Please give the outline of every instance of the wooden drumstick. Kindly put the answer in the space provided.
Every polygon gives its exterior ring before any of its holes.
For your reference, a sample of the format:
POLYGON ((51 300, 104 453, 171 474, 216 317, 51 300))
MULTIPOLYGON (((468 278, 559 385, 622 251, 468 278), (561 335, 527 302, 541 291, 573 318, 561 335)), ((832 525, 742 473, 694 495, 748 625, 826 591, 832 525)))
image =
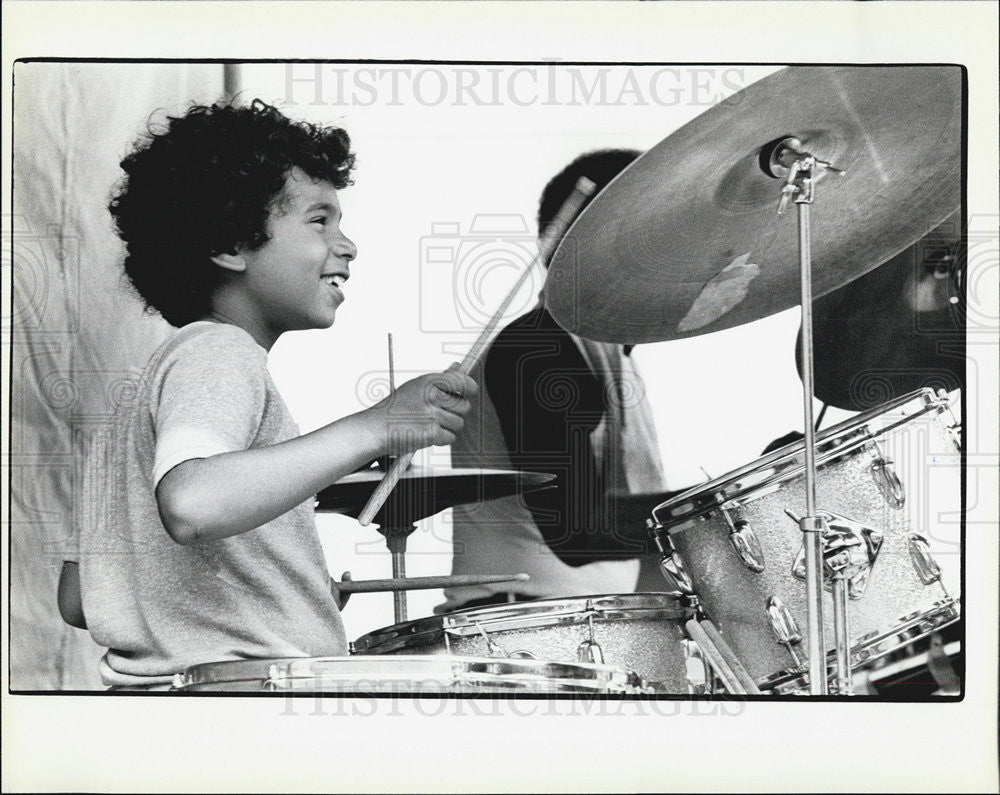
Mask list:
MULTIPOLYGON (((581 177, 553 220, 542 233, 536 255, 515 283, 476 340, 460 364, 458 370, 466 375, 470 372, 490 341, 496 328, 513 300, 538 262, 544 262, 565 233, 583 204, 596 188, 595 184, 586 177, 581 177)), ((367 526, 388 498, 402 474, 408 467, 415 453, 411 452, 396 458, 374 491, 357 520, 363 526, 367 526)))
POLYGON ((752 676, 712 622, 708 620, 701 620, 699 624, 719 654, 725 661, 747 694, 756 695, 761 695, 761 692, 752 676))
POLYGON ((393 337, 391 331, 387 335, 388 361, 388 373, 390 393, 391 394, 395 393, 394 362, 393 343, 393 337))
POLYGON ((722 681, 727 691, 732 694, 745 695, 746 690, 724 656, 718 649, 709 635, 696 619, 691 619, 686 622, 685 627, 690 637, 697 645, 705 657, 710 663, 716 674, 722 681))
POLYGON ((492 583, 513 582, 521 582, 529 580, 529 575, 523 573, 514 575, 455 575, 365 580, 349 580, 336 583, 340 593, 369 593, 457 587, 492 583))

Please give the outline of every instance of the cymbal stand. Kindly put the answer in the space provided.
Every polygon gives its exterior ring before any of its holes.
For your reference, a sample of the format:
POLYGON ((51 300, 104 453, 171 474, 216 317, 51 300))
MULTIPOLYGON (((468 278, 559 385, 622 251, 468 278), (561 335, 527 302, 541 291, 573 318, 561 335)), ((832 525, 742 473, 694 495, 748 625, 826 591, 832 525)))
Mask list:
MULTIPOLYGON (((408 536, 416 530, 416 524, 404 524, 394 525, 388 523, 384 526, 379 524, 378 531, 386 537, 386 544, 391 554, 393 578, 405 578, 405 555, 408 536)), ((393 591, 394 623, 399 624, 407 620, 406 590, 393 591)))
MULTIPOLYGON (((380 523, 378 529, 386 538, 386 543, 391 555, 392 575, 394 579, 405 578, 405 555, 408 536, 416 530, 416 524, 404 522, 395 523, 389 520, 380 523)), ((407 621, 407 607, 406 590, 393 591, 394 623, 399 624, 407 621)), ((388 373, 390 392, 394 394, 396 390, 394 368, 393 336, 388 332, 387 337, 388 363, 388 373)), ((382 462, 384 469, 388 469, 388 458, 382 462)), ((402 470, 409 464, 408 459, 402 470)))
MULTIPOLYGON (((807 610, 807 642, 810 691, 811 695, 825 695, 827 691, 827 675, 823 612, 823 572, 824 536, 828 529, 826 518, 818 513, 816 503, 815 427, 813 417, 814 376, 812 304, 810 207, 814 198, 815 182, 826 172, 845 173, 804 150, 801 141, 794 137, 787 137, 775 143, 766 160, 760 161, 766 173, 775 178, 784 178, 777 214, 782 215, 789 202, 794 201, 798 208, 798 220, 802 325, 801 346, 803 392, 806 513, 800 520, 805 555, 807 610)), ((838 653, 838 681, 850 681, 849 660, 849 641, 847 636, 846 596, 837 593, 845 587, 842 578, 834 578, 834 604, 837 649, 845 651, 838 653), (840 670, 840 666, 846 659, 848 671, 840 670)))

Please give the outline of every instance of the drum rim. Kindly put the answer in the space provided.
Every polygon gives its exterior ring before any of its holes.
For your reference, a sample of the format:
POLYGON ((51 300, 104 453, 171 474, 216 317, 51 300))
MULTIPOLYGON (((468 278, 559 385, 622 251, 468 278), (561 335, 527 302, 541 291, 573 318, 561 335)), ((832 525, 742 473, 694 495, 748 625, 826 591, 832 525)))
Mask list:
POLYGON ((396 649, 419 646, 457 636, 479 635, 481 631, 504 631, 583 623, 592 615, 596 622, 635 619, 662 619, 682 621, 694 616, 697 602, 693 597, 673 592, 637 592, 624 594, 599 594, 588 596, 552 598, 455 610, 445 614, 417 619, 376 629, 359 637, 351 646, 359 653, 382 653, 396 649))
POLYGON ((262 658, 219 660, 192 665, 175 675, 175 687, 214 683, 250 681, 255 678, 265 678, 270 665, 287 663, 302 658, 284 657, 282 658, 262 658))
MULTIPOLYGON (((723 475, 673 496, 653 509, 651 535, 655 536, 665 530, 672 534, 689 530, 689 523, 703 517, 721 506, 735 506, 756 498, 762 491, 769 490, 804 473, 804 440, 798 440, 775 450, 723 475), (776 469, 780 463, 785 467, 775 471, 773 475, 744 488, 740 486, 739 480, 758 473, 776 469)), ((943 413, 948 405, 948 399, 940 397, 928 388, 923 388, 894 399, 828 428, 816 436, 817 447, 847 441, 844 445, 824 454, 817 448, 817 467, 835 461, 862 447, 868 442, 882 437, 895 429, 931 412, 943 413), (874 420, 915 402, 921 402, 920 407, 912 413, 873 431, 866 426, 874 420)))
MULTIPOLYGON (((950 597, 938 601, 926 609, 913 612, 899 618, 885 630, 870 633, 854 640, 851 646, 851 666, 858 669, 913 642, 918 641, 961 620, 961 602, 959 598, 950 597)), ((776 695, 785 695, 807 688, 809 683, 806 665, 798 668, 786 668, 756 680, 761 689, 776 695)), ((836 670, 836 650, 830 650, 827 654, 827 667, 831 680, 836 670)))
POLYGON ((553 660, 455 655, 353 655, 218 661, 191 666, 176 677, 174 689, 184 691, 215 685, 259 683, 263 691, 268 685, 291 681, 339 681, 361 685, 378 681, 417 684, 421 681, 460 684, 464 673, 469 675, 468 683, 523 684, 528 690, 530 685, 552 684, 554 692, 567 689, 615 692, 637 692, 649 685, 632 670, 616 665, 553 660), (339 664, 343 664, 343 671, 317 671, 316 667, 339 664), (364 670, 376 664, 381 669, 399 669, 395 671, 364 670))

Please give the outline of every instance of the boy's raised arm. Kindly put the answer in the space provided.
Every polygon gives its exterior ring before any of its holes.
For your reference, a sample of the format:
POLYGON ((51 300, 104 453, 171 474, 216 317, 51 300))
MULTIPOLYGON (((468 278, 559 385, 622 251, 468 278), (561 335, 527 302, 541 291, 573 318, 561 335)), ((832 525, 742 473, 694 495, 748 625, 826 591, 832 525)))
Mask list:
POLYGON ((394 394, 373 407, 330 424, 308 434, 274 445, 186 460, 169 470, 161 479, 155 491, 161 519, 172 540, 185 545, 233 536, 254 529, 289 511, 331 483, 382 455, 409 452, 431 445, 447 445, 453 441, 470 406, 468 397, 479 391, 474 381, 464 374, 453 370, 421 376, 402 385, 394 394))

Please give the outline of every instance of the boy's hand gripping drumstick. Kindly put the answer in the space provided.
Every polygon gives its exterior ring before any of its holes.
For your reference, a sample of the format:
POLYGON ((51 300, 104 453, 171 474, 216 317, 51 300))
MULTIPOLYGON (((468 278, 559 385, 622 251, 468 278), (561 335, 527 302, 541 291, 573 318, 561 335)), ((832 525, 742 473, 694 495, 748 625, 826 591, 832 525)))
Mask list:
MULTIPOLYGON (((513 299, 525 282, 537 263, 546 261, 567 230, 582 205, 595 190, 595 184, 585 177, 581 177, 553 220, 542 233, 536 255, 515 283, 476 340, 458 367, 459 372, 467 375, 475 365, 491 339, 496 328, 513 299)), ((396 458, 372 494, 358 520, 362 526, 367 526, 381 508, 415 454, 411 452, 396 458)))

